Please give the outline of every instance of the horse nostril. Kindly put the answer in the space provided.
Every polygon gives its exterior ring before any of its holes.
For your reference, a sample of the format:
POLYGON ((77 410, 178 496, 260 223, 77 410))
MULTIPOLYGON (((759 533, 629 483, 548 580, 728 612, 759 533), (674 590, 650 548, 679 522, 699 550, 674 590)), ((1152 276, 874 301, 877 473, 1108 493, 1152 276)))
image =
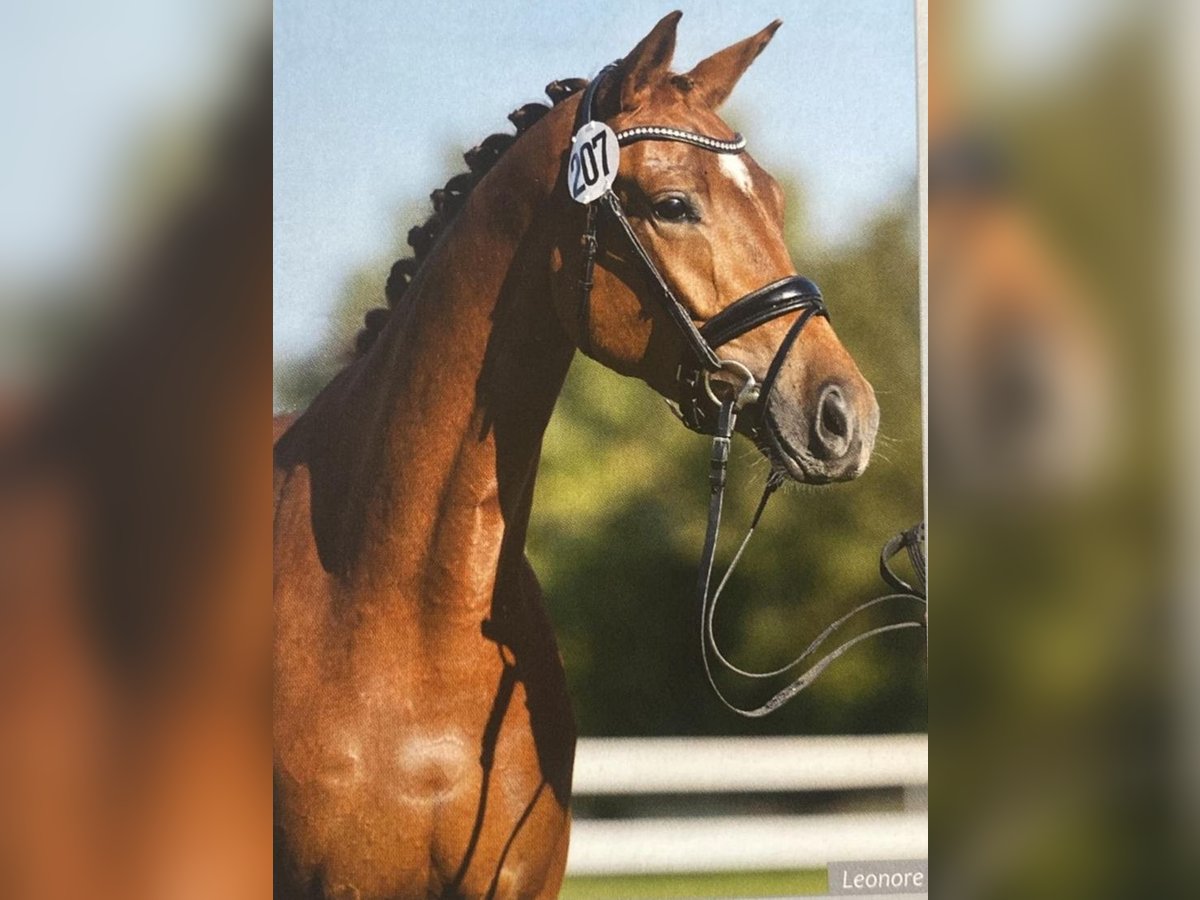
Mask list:
POLYGON ((852 411, 841 389, 834 384, 823 389, 819 398, 814 430, 816 439, 817 449, 824 457, 835 459, 845 456, 849 449, 853 430, 852 411))
POLYGON ((822 398, 821 411, 821 420, 823 428, 832 435, 839 437, 847 437, 849 432, 849 423, 844 399, 837 388, 830 388, 822 398))

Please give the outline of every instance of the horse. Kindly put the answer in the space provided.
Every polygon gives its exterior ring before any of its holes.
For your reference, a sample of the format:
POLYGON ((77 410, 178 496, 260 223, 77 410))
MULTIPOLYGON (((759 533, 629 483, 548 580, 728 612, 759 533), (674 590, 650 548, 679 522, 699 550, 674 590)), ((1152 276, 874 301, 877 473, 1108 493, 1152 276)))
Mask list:
MULTIPOLYGON (((466 155, 474 174, 433 193, 435 217, 409 234, 418 257, 396 263, 387 290, 392 309, 369 313, 357 356, 283 432, 275 447, 275 602, 274 697, 276 897, 553 897, 559 891, 567 857, 575 728, 562 663, 536 578, 524 554, 541 441, 572 359, 578 348, 617 373, 640 379, 670 401, 686 401, 679 373, 691 334, 764 284, 798 279, 783 237, 783 198, 776 181, 749 156, 716 111, 780 26, 778 21, 679 74, 670 70, 680 12, 663 19, 600 80, 555 81, 548 89, 554 106, 527 105, 512 115, 519 135, 494 136, 466 155), (609 195, 622 217, 599 221, 568 193, 568 155, 585 103, 599 121, 628 136, 609 195), (651 133, 685 138, 637 140, 651 133)), ((764 413, 737 419, 781 477, 818 484, 858 477, 871 457, 879 416, 874 393, 828 322, 809 305, 769 319, 727 341, 709 391, 773 377, 764 413)))

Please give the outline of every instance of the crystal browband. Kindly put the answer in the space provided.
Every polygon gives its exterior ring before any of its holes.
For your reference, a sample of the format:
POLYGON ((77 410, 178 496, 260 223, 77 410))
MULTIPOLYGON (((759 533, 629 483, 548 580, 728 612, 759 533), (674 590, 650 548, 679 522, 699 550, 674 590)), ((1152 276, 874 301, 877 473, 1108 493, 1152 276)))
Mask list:
POLYGON ((717 153, 739 153, 746 148, 746 139, 739 133, 735 133, 733 140, 723 140, 680 129, 660 126, 638 126, 618 132, 616 136, 619 144, 623 146, 641 140, 667 140, 688 143, 717 153))

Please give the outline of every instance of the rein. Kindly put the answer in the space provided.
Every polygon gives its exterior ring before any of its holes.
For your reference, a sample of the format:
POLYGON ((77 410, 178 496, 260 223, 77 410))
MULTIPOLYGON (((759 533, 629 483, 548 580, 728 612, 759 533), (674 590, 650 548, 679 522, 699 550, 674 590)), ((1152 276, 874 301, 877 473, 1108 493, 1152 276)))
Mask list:
MULTIPOLYGON (((701 650, 706 679, 722 704, 739 715, 756 719, 777 710, 814 682, 830 664, 863 640, 891 631, 925 627, 925 621, 907 620, 874 628, 847 640, 809 666, 787 686, 757 708, 742 708, 729 701, 715 682, 713 659, 730 672, 753 680, 776 677, 797 668, 855 615, 891 599, 909 599, 925 605, 924 524, 897 535, 882 548, 879 571, 894 592, 863 602, 830 624, 802 653, 786 665, 767 672, 748 671, 731 663, 718 647, 713 626, 717 604, 773 493, 784 482, 781 474, 771 473, 746 535, 714 591, 710 592, 726 486, 730 445, 738 415, 746 408, 766 409, 785 358, 807 323, 815 316, 830 318, 817 284, 799 275, 787 276, 740 297, 698 328, 637 236, 611 186, 616 174, 615 166, 603 170, 609 176, 602 192, 590 197, 586 187, 573 198, 586 205, 579 330, 581 350, 590 354, 590 301, 598 243, 598 219, 603 214, 616 224, 651 280, 662 305, 683 336, 689 352, 677 370, 681 401, 672 408, 688 428, 712 437, 708 522, 696 589, 701 611, 701 650), (764 324, 798 310, 799 314, 780 344, 760 385, 744 364, 718 356, 718 348, 764 324), (894 574, 889 561, 903 548, 908 551, 919 586, 912 586, 894 574), (741 385, 733 395, 725 382, 722 397, 714 389, 712 376, 721 371, 741 378, 741 385)), ((601 84, 617 69, 617 62, 604 68, 586 87, 576 116, 570 172, 586 172, 586 163, 574 158, 579 143, 602 141, 605 135, 613 134, 618 148, 644 139, 688 143, 714 153, 742 153, 747 143, 739 133, 726 140, 667 126, 639 126, 614 133, 593 118, 595 96, 601 84)), ((599 176, 601 168, 592 149, 590 173, 599 176)))

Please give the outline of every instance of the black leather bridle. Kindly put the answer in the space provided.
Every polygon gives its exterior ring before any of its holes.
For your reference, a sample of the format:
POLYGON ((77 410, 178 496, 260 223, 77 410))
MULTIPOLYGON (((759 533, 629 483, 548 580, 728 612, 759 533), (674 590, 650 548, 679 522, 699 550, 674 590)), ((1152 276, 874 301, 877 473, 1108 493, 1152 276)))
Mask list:
MULTIPOLYGON (((718 426, 717 408, 719 404, 710 382, 710 375, 727 370, 743 379, 739 410, 753 403, 765 409, 783 361, 797 337, 813 316, 829 317, 820 290, 811 280, 799 275, 786 276, 737 299, 698 329, 686 307, 680 302, 631 225, 616 194, 611 189, 588 205, 583 239, 584 271, 581 279, 580 328, 581 350, 590 354, 590 300, 597 247, 598 216, 603 213, 619 228, 651 281, 655 294, 683 337, 688 351, 677 372, 681 395, 677 411, 688 428, 711 435, 718 426), (741 364, 718 357, 717 349, 763 324, 797 311, 801 311, 779 348, 760 386, 741 364)), ((618 146, 649 140, 684 142, 714 153, 737 154, 745 150, 746 141, 739 133, 726 140, 667 126, 638 126, 616 133, 618 146)), ((600 86, 618 66, 616 62, 602 69, 584 91, 576 116, 575 131, 594 119, 595 96, 600 86)))
MULTIPOLYGON (((580 281, 579 333, 580 348, 590 355, 590 305, 598 243, 598 218, 603 213, 619 228, 652 283, 654 293, 683 336, 687 350, 676 374, 680 390, 676 413, 689 428, 712 437, 709 516, 697 587, 701 610, 702 659, 709 684, 723 705, 742 716, 759 717, 777 710, 815 680, 835 660, 856 644, 880 633, 922 626, 926 623, 910 620, 877 627, 846 641, 808 667, 799 677, 761 706, 748 710, 730 703, 715 682, 709 654, 735 674, 754 679, 782 676, 808 658, 835 632, 858 613, 892 598, 908 598, 924 603, 924 525, 914 527, 890 540, 881 553, 880 572, 895 592, 864 602, 831 624, 791 663, 769 672, 752 672, 737 667, 721 653, 712 630, 716 605, 773 492, 784 482, 780 472, 771 473, 748 532, 714 592, 710 590, 725 489, 731 439, 740 411, 755 406, 761 421, 785 358, 806 325, 815 316, 829 317, 818 285, 800 275, 785 276, 734 301, 698 328, 635 232, 615 192, 610 188, 587 205, 583 242, 583 272, 580 281), (744 364, 718 356, 717 349, 763 324, 799 311, 776 352, 760 385, 744 364), (896 576, 888 562, 903 547, 908 549, 920 587, 914 587, 896 576), (711 376, 724 370, 742 380, 736 391, 715 392, 711 376)), ((728 141, 670 126, 642 125, 615 133, 618 147, 645 140, 683 142, 714 153, 742 153, 747 143, 739 133, 728 141)), ((619 61, 607 66, 586 86, 577 112, 574 133, 594 121, 595 97, 600 86, 618 68, 619 61)))

